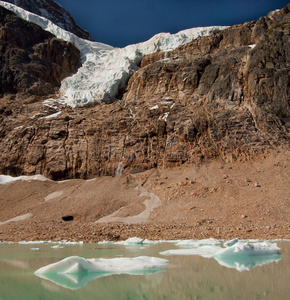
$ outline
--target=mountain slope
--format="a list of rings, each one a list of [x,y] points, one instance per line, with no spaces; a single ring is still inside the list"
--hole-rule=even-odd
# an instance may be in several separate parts
[[[120,100],[107,105],[94,105],[89,99],[97,100],[98,86],[88,84],[81,94],[80,104],[88,103],[92,105],[76,109],[65,105],[71,102],[70,94],[74,96],[74,92],[62,96],[63,102],[58,96],[45,102],[31,103],[25,107],[18,103],[9,107],[9,117],[3,110],[0,131],[1,156],[0,161],[1,173],[15,175],[40,173],[54,179],[71,178],[86,178],[98,175],[119,175],[123,173],[134,173],[153,168],[175,167],[186,163],[198,164],[209,159],[221,160],[226,162],[239,160],[244,161],[267,155],[271,151],[289,149],[289,4],[286,8],[262,18],[257,21],[235,26],[208,36],[201,36],[196,40],[170,51],[172,43],[176,37],[162,34],[143,44],[130,46],[123,49],[114,49],[106,45],[76,40],[83,48],[82,56],[84,63],[77,76],[85,80],[72,84],[75,75],[62,83],[68,90],[77,92],[90,78],[94,79],[95,66],[100,67],[99,78],[107,80],[109,76],[107,88],[114,93],[108,96],[109,102],[115,92]],[[135,71],[126,86],[122,86],[129,74],[135,67]],[[109,65],[90,64],[97,57],[95,61],[104,60]],[[138,59],[142,59],[140,69],[136,68]],[[121,63],[120,72],[116,72],[117,63]],[[151,47],[157,41],[157,48]],[[151,54],[142,58],[146,52]],[[78,100],[78,93],[73,99]]]
[[[4,2],[8,2],[16,5],[26,10],[46,18],[50,20],[57,25],[65,30],[69,31],[82,38],[88,40],[92,40],[88,32],[78,26],[72,17],[69,12],[62,8],[59,4],[52,0],[4,0]]]

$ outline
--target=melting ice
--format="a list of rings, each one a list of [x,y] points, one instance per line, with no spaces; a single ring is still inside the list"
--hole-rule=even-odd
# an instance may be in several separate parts
[[[41,268],[35,272],[35,275],[41,278],[46,279],[66,288],[77,289],[98,278],[115,274],[143,275],[161,272],[164,270],[160,269],[169,262],[165,259],[153,257],[143,256],[132,258],[118,258],[106,259],[102,258],[96,259],[87,259],[76,256],[71,256],[60,261]]]
[[[161,255],[199,255],[206,258],[210,258],[212,257],[221,265],[230,268],[234,268],[240,271],[250,270],[256,266],[261,266],[268,263],[281,260],[281,250],[276,243],[262,242],[253,243],[245,242],[239,242],[238,239],[234,239],[234,240],[224,243],[225,249],[213,244],[209,245],[196,246],[191,248],[181,249],[176,249],[160,252]],[[179,243],[176,245],[189,245],[184,242],[183,243]],[[198,244],[198,241],[195,242]]]

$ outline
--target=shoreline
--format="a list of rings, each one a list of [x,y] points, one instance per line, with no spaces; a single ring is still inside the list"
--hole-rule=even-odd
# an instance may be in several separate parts
[[[135,236],[143,239],[156,240],[201,239],[213,238],[230,240],[234,238],[245,239],[290,239],[290,178],[289,174],[290,162],[290,153],[274,153],[266,158],[250,162],[224,163],[216,160],[199,166],[186,164],[172,169],[154,169],[135,174],[124,174],[118,177],[101,177],[90,180],[76,179],[58,182],[53,181],[21,180],[0,185],[0,241],[45,240],[59,241],[63,240],[91,242],[124,240]]]
[[[155,241],[162,240],[184,240],[193,239],[198,240],[212,238],[220,240],[230,240],[234,238],[245,240],[290,240],[290,231],[288,225],[269,228],[271,226],[250,229],[246,226],[240,230],[233,230],[232,226],[223,226],[215,228],[214,227],[183,224],[156,224],[151,223],[137,224],[110,223],[102,224],[74,222],[67,224],[67,222],[48,222],[44,225],[40,226],[38,222],[26,222],[11,223],[0,227],[0,241],[16,242],[25,241],[46,241],[59,242],[65,240],[71,242],[75,242],[94,243],[104,241],[124,241],[131,237],[136,237]]]

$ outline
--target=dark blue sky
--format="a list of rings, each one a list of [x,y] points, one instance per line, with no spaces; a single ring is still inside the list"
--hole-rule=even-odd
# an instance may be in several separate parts
[[[181,30],[196,27],[218,25],[231,25],[243,23],[247,21],[255,20],[273,10],[286,6],[289,0],[220,0],[153,0],[54,0],[70,12],[78,24],[89,32],[96,41],[119,47],[147,40],[155,34],[162,32],[168,32],[175,33]]]

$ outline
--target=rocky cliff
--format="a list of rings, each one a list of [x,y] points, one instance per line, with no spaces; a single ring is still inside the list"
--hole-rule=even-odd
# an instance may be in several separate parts
[[[85,39],[92,40],[88,32],[83,29],[77,25],[75,21],[72,17],[69,12],[68,12],[61,6],[53,0],[4,0],[4,2],[8,2],[16,5],[28,11],[46,18],[50,20],[55,24],[64,29],[71,32],[80,37]]]
[[[58,39],[51,34],[43,30],[38,26],[23,20],[18,17],[13,13],[0,6],[0,51],[1,55],[0,60],[0,77],[1,83],[0,90],[0,94],[3,98],[4,95],[14,97],[17,95],[23,98],[27,97],[31,95],[38,96],[44,96],[50,94],[54,94],[59,87],[62,79],[77,71],[81,64],[79,51],[71,44]]]
[[[203,37],[169,52],[158,52],[145,57],[141,63],[141,67],[130,79],[125,89],[120,90],[118,102],[75,109],[60,104],[56,98],[44,102],[26,101],[22,102],[11,99],[1,108],[0,143],[0,173],[13,175],[41,173],[53,179],[72,178],[86,178],[98,175],[118,175],[122,173],[133,173],[152,168],[171,167],[187,163],[197,164],[210,159],[229,161],[246,161],[278,149],[289,149],[290,109],[289,104],[290,16],[290,5],[278,12],[272,13],[256,21],[234,26],[209,37]]]

